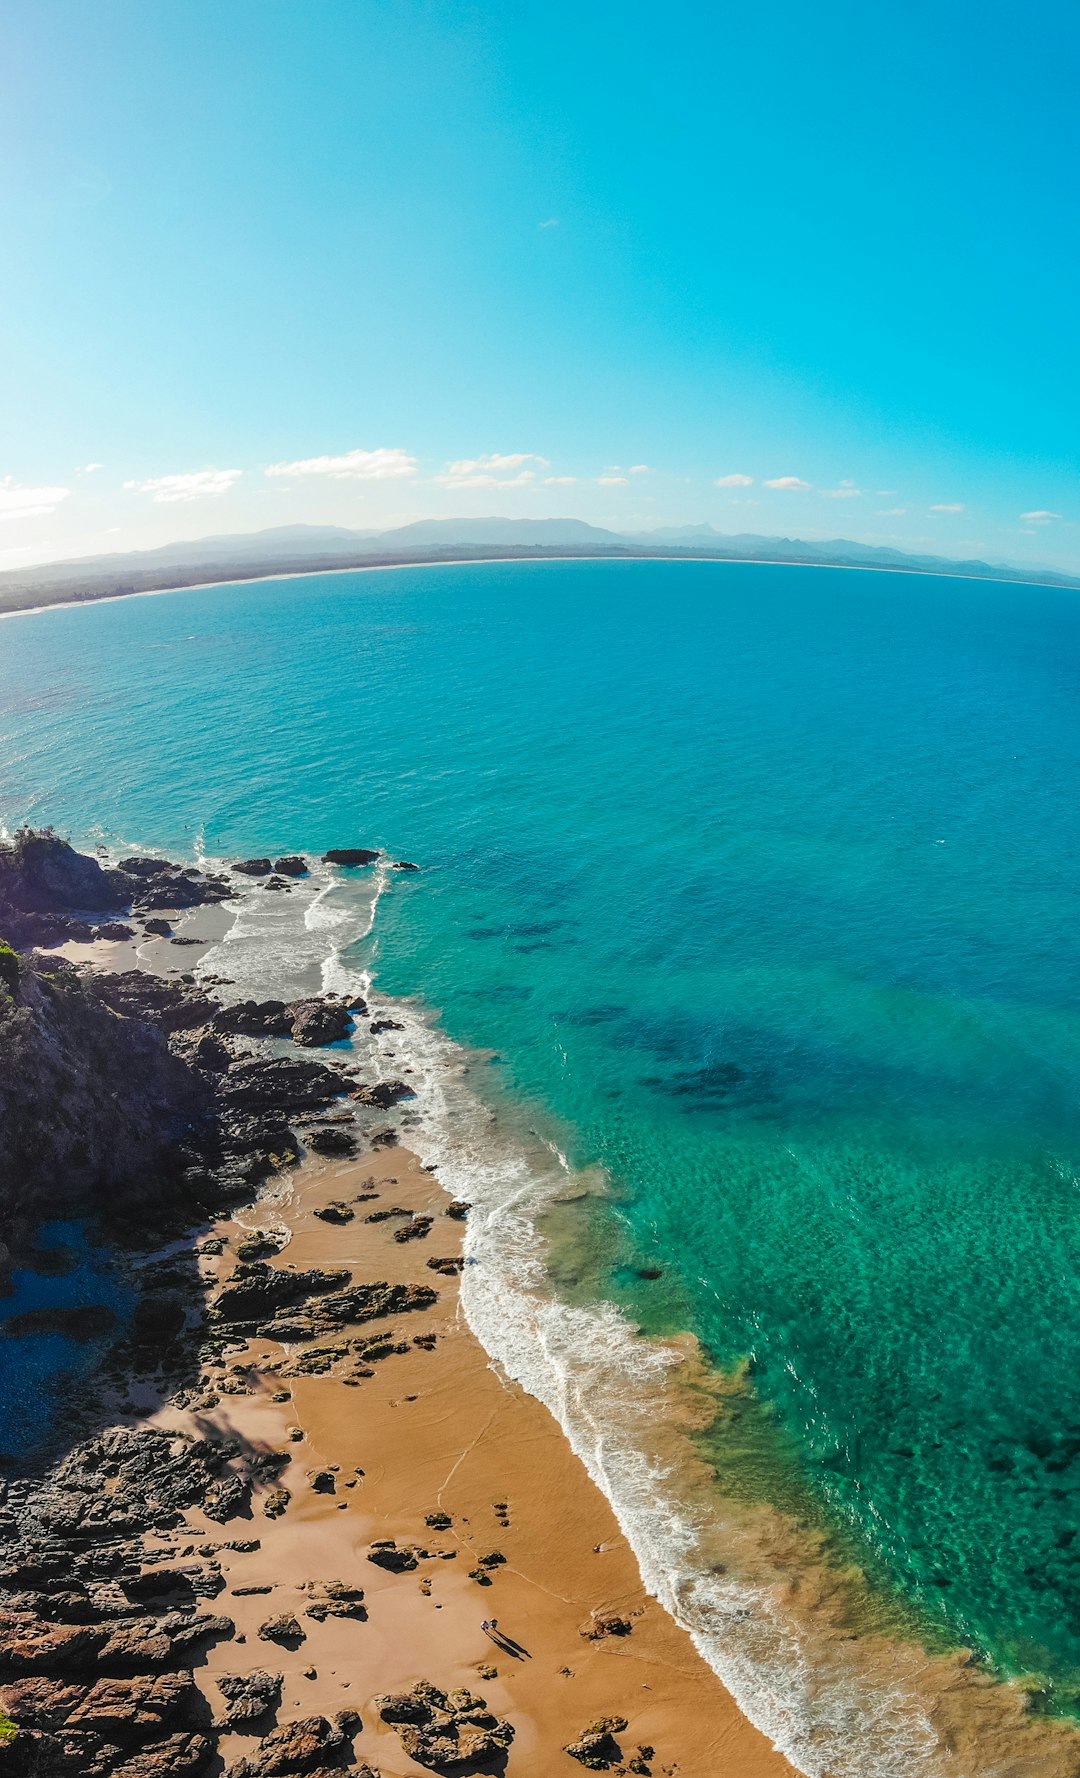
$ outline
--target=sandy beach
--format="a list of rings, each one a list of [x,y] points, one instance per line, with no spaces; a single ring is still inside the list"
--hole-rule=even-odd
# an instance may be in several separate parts
[[[252,1553],[218,1552],[228,1589],[218,1597],[247,1643],[220,1643],[197,1678],[218,1714],[222,1707],[214,1676],[267,1667],[285,1676],[280,1719],[355,1707],[364,1723],[354,1743],[358,1757],[387,1773],[419,1770],[371,1706],[373,1695],[404,1689],[420,1679],[478,1691],[516,1729],[508,1769],[529,1778],[576,1766],[561,1750],[598,1717],[624,1716],[629,1727],[617,1737],[625,1762],[652,1746],[644,1762],[655,1772],[764,1778],[792,1770],[744,1718],[678,1626],[643,1591],[635,1562],[610,1511],[544,1407],[495,1372],[458,1311],[456,1279],[431,1272],[426,1260],[457,1254],[462,1225],[446,1215],[447,1196],[407,1151],[391,1147],[341,1166],[308,1160],[291,1180],[292,1196],[221,1228],[230,1246],[204,1263],[217,1277],[232,1271],[234,1244],[252,1227],[289,1229],[291,1239],[276,1264],[348,1266],[360,1281],[436,1283],[438,1305],[394,1323],[386,1333],[409,1347],[365,1368],[346,1357],[326,1376],[288,1376],[298,1354],[259,1338],[206,1375],[219,1403],[207,1408],[162,1410],[158,1422],[191,1431],[215,1429],[292,1455],[278,1482],[293,1496],[281,1518],[268,1520],[256,1499],[252,1531],[262,1546]],[[306,1618],[304,1610],[328,1580],[364,1587],[368,1621]],[[368,1547],[380,1538],[433,1551],[409,1573],[387,1573],[367,1559]],[[364,1217],[393,1206],[434,1218],[426,1239],[397,1242],[400,1217],[371,1224]],[[298,1616],[306,1639],[293,1649],[259,1640],[259,1625],[284,1612]],[[372,1192],[345,1226],[320,1221],[317,1209]],[[498,1650],[480,1628],[491,1617],[526,1651],[516,1657]],[[220,1541],[221,1529],[196,1515],[176,1543]],[[630,1634],[588,1637],[603,1612],[630,1622]],[[469,1576],[493,1552],[504,1557],[485,1586]],[[317,1492],[310,1478],[329,1470],[335,1491]],[[441,1530],[425,1522],[439,1513],[452,1521]],[[236,1586],[271,1589],[236,1597]],[[253,1742],[236,1734],[237,1756]],[[413,1342],[434,1335],[433,1350]]]
[[[310,1154],[259,1201],[202,1238],[200,1264],[213,1292],[235,1269],[237,1245],[256,1230],[285,1241],[274,1266],[347,1268],[355,1281],[426,1285],[439,1292],[433,1307],[362,1328],[395,1350],[371,1363],[345,1352],[323,1374],[295,1374],[305,1348],[256,1337],[204,1370],[195,1402],[154,1406],[136,1385],[119,1423],[238,1438],[248,1450],[286,1452],[289,1464],[255,1496],[251,1522],[231,1521],[227,1532],[195,1510],[159,1547],[178,1553],[213,1550],[225,1583],[213,1607],[235,1620],[237,1638],[216,1644],[194,1674],[217,1720],[225,1708],[217,1677],[266,1670],[284,1679],[278,1722],[356,1709],[363,1723],[353,1742],[357,1761],[385,1773],[420,1772],[371,1700],[423,1680],[477,1692],[515,1730],[506,1770],[525,1778],[584,1769],[563,1750],[600,1718],[626,1719],[611,1768],[704,1778],[780,1778],[794,1769],[746,1719],[685,1633],[643,1588],[637,1564],[605,1497],[591,1481],[546,1407],[495,1369],[461,1314],[455,1269],[437,1273],[427,1263],[460,1255],[464,1223],[447,1212],[451,1199],[414,1155],[395,1145],[337,1162]],[[72,961],[174,975],[187,971],[230,924],[227,907],[201,907],[171,918],[182,946],[163,936],[62,947]],[[366,1618],[305,1615],[334,1581],[363,1589]],[[430,1552],[404,1573],[389,1572],[367,1559],[371,1544],[389,1539]],[[287,1613],[297,1618],[305,1638],[287,1647],[259,1638],[260,1625]],[[389,1210],[432,1219],[423,1239],[396,1240],[406,1215],[367,1220]],[[224,1738],[226,1765],[256,1750],[259,1736],[237,1732]],[[291,1497],[281,1517],[266,1516],[265,1499],[282,1486]],[[500,1649],[481,1628],[492,1618],[520,1650]],[[330,1223],[317,1213],[341,1203],[350,1220]],[[594,1635],[610,1614],[627,1632]],[[254,1538],[259,1548],[241,1553],[222,1545]]]

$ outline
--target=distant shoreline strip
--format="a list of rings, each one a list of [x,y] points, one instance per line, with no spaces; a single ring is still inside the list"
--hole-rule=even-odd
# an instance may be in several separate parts
[[[234,571],[226,578],[192,578],[162,587],[130,588],[14,607],[0,612],[0,620],[189,590],[223,588],[260,582],[334,576],[410,568],[451,567],[582,561],[613,562],[650,561],[747,567],[768,566],[962,580],[1070,592],[1080,591],[1080,584],[1074,585],[1065,580],[1048,580],[895,565],[810,561],[779,557],[743,557],[705,553],[624,552],[595,550],[575,552],[550,553],[528,551],[507,555],[487,554],[396,558],[331,567],[273,570],[260,566],[249,574]]]

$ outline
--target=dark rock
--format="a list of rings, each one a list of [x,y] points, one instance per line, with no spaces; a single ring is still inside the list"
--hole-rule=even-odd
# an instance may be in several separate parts
[[[277,875],[273,875],[266,880],[263,885],[265,890],[278,892],[289,892],[289,887],[284,878]]]
[[[367,1621],[363,1589],[341,1582],[328,1582],[322,1590],[323,1596],[315,1600],[306,1610],[305,1615],[319,1622],[324,1622],[329,1617],[359,1621]]]
[[[468,1202],[460,1200],[453,1200],[447,1207],[445,1211],[446,1216],[452,1219],[460,1221],[466,1220],[471,1207]]]
[[[0,1337],[20,1337],[53,1333],[80,1343],[100,1338],[112,1330],[116,1322],[115,1312],[106,1305],[89,1305],[76,1307],[43,1307],[17,1313],[0,1323]]]
[[[589,1620],[581,1627],[579,1634],[586,1639],[595,1641],[614,1636],[623,1637],[631,1634],[633,1626],[630,1620],[611,1611],[599,1611],[593,1613]]]
[[[94,859],[79,853],[49,830],[20,829],[11,841],[0,845],[0,912],[11,910],[34,913],[78,912],[119,909],[127,903],[124,887]]]
[[[367,1559],[374,1564],[392,1573],[399,1573],[414,1570],[418,1565],[418,1558],[411,1548],[399,1548],[393,1540],[374,1542],[367,1551]]]
[[[191,1054],[191,1058],[195,1065],[216,1074],[225,1072],[234,1058],[224,1043],[210,1032],[204,1032],[197,1039]]]
[[[169,1050],[161,1031],[153,1029],[133,1007],[118,1001],[119,1019],[102,1002],[98,977],[88,977],[59,959],[28,956],[15,959],[0,987],[0,1224],[9,1231],[21,1217],[34,1217],[44,1205],[53,1218],[100,1209],[119,1210],[140,1202],[160,1204],[179,1169],[178,1144],[210,1111],[206,1083]]]
[[[438,1258],[429,1258],[426,1265],[443,1276],[454,1276],[460,1274],[464,1267],[464,1259],[460,1256],[449,1256]]]
[[[287,855],[276,860],[273,866],[274,871],[284,876],[297,877],[308,874],[308,867],[306,859],[298,855]]]
[[[231,867],[232,871],[251,876],[264,876],[269,874],[272,868],[270,858],[254,858],[234,863]]]
[[[349,1762],[349,1744],[345,1730],[321,1716],[314,1716],[278,1727],[262,1739],[256,1751],[230,1768],[229,1778],[290,1778],[294,1774],[324,1774],[341,1768]]]
[[[365,866],[374,862],[379,856],[378,851],[362,848],[346,848],[342,849],[333,849],[323,854],[322,862],[346,866]]]
[[[285,1646],[297,1645],[305,1639],[305,1633],[295,1615],[284,1613],[267,1620],[258,1628],[258,1635],[260,1639],[281,1644]]]
[[[482,1765],[504,1756],[514,1737],[513,1727],[487,1710],[486,1700],[461,1689],[447,1693],[427,1681],[419,1681],[407,1692],[376,1697],[375,1705],[383,1719],[397,1729],[405,1753],[424,1767],[439,1771],[452,1771]]]
[[[346,1204],[334,1201],[323,1207],[315,1209],[314,1214],[317,1218],[326,1222],[336,1224],[345,1224],[354,1219],[355,1212]],[[317,1147],[318,1152],[327,1152],[325,1146],[318,1146],[309,1139],[309,1146]],[[350,1148],[343,1152],[352,1152],[352,1142],[350,1137]],[[322,1132],[322,1134],[334,1134],[334,1132]]]
[[[245,1059],[232,1065],[223,1084],[222,1093],[227,1104],[283,1110],[326,1104],[353,1086],[350,1079],[318,1062],[287,1056],[282,1057]]]
[[[116,869],[106,874],[135,911],[175,910],[227,900],[233,892],[225,877],[207,874],[190,867],[179,866],[168,860],[135,857],[121,860]]]
[[[223,1726],[231,1728],[256,1724],[274,1712],[281,1703],[283,1676],[259,1670],[245,1675],[217,1675],[216,1682],[227,1703]]]
[[[129,941],[135,937],[135,929],[123,922],[117,921],[104,921],[94,926],[94,938],[115,942]]]
[[[173,928],[168,920],[158,917],[154,917],[144,921],[143,926],[144,932],[153,936],[171,937],[173,933]]]
[[[318,1268],[301,1271],[274,1268],[262,1262],[240,1264],[221,1291],[214,1306],[214,1317],[226,1323],[256,1321],[271,1315],[278,1309],[316,1292],[331,1291],[350,1278],[346,1270],[325,1271]]]
[[[614,1736],[624,1731],[628,1725],[626,1719],[621,1717],[608,1717],[599,1719],[585,1728],[576,1741],[566,1745],[565,1751],[589,1769],[603,1770],[622,1761],[622,1755]]]
[[[267,1037],[282,1037],[290,1034],[292,1023],[291,1013],[283,1001],[273,999],[260,1002],[249,1000],[222,1007],[215,1012],[212,1022],[214,1030],[225,1033]]]
[[[410,1221],[394,1231],[394,1238],[397,1243],[404,1243],[412,1240],[426,1238],[433,1224],[433,1218],[429,1216],[417,1215],[412,1217]]]
[[[158,1352],[179,1337],[186,1325],[186,1306],[184,1298],[177,1293],[164,1291],[144,1294],[140,1299],[133,1314],[131,1326],[131,1340],[136,1347]]]
[[[401,871],[417,871],[421,868],[417,864],[409,861],[395,861],[392,866],[393,869]]]
[[[383,1109],[387,1109],[402,1101],[415,1097],[414,1090],[407,1084],[397,1079],[361,1088],[350,1095],[355,1101]]]
[[[291,1032],[295,1042],[303,1046],[321,1046],[336,1043],[347,1037],[352,1029],[352,1016],[343,1003],[316,999],[295,1002],[289,1010],[292,1016]]]
[[[325,1155],[352,1156],[356,1151],[356,1138],[349,1129],[340,1127],[316,1128],[306,1138],[308,1147],[314,1152]],[[351,1219],[351,1212],[348,1216],[327,1217],[323,1219],[343,1221]]]
[[[217,1010],[217,1004],[194,985],[174,982],[140,970],[115,973],[95,972],[85,978],[88,990],[118,1012],[132,1018],[144,1019],[166,1032],[194,1029],[209,1022]]]

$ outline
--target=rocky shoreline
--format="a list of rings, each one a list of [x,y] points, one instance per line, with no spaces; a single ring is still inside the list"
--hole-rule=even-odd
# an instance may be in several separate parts
[[[746,1778],[781,1778],[790,1770],[739,1714],[672,1620],[642,1592],[633,1555],[545,1409],[494,1372],[457,1312],[466,1204],[453,1202],[399,1141],[392,1114],[411,1096],[406,1074],[367,1080],[344,1049],[322,1061],[309,1052],[345,1037],[369,1009],[339,996],[229,1003],[187,973],[100,966],[108,959],[137,963],[121,926],[172,944],[184,939],[183,911],[226,900],[229,880],[154,860],[124,860],[118,877],[48,835],[24,835],[0,855],[0,936],[8,939],[0,1004],[0,1192],[9,1259],[33,1251],[36,1223],[59,1212],[92,1218],[125,1260],[138,1300],[117,1326],[95,1387],[67,1403],[50,1452],[8,1466],[0,1491],[0,1529],[9,1556],[0,1590],[0,1766],[17,1778],[141,1778],[228,1773],[231,1778],[511,1771],[518,1778],[578,1769],[670,1775],[729,1769]],[[242,861],[241,875],[288,894],[292,859]],[[90,930],[95,968],[28,947],[72,940]],[[364,867],[373,855],[356,847],[339,861]]]
[[[255,1053],[238,1039],[285,1037],[306,1048],[338,1042],[367,1007],[335,996],[225,1006],[185,978],[80,968],[31,946],[135,938],[134,918],[152,935],[173,936],[170,922],[150,915],[223,902],[236,892],[226,877],[159,860],[133,857],[108,870],[47,832],[24,832],[0,852],[4,1084],[0,1091],[0,1188],[7,1259],[29,1244],[44,1213],[89,1211],[123,1247],[183,1237],[245,1201],[270,1177],[300,1160],[299,1128],[312,1150],[350,1155],[358,1146],[344,1096],[382,1112],[410,1094],[402,1081],[359,1084],[355,1074],[312,1059]],[[252,1488],[275,1478],[290,1454],[241,1451],[236,1442],[114,1426],[73,1447],[45,1476],[0,1481],[0,1528],[8,1557],[0,1602],[0,1669],[5,1717],[18,1730],[5,1749],[11,1773],[102,1774],[201,1773],[215,1768],[218,1737],[190,1670],[191,1655],[234,1633],[233,1620],[198,1608],[225,1586],[218,1563],[165,1567],[145,1539],[175,1526],[192,1506],[220,1525],[250,1512]],[[143,1285],[126,1337],[113,1348],[101,1380],[148,1376],[179,1405],[216,1399],[184,1385],[186,1369],[219,1361],[232,1344],[257,1332],[300,1339],[434,1302],[435,1291],[343,1290],[348,1271],[275,1271],[260,1257],[242,1256],[208,1312],[199,1270],[180,1258],[141,1269]],[[236,1768],[237,1775],[340,1767],[348,1727],[316,1719],[275,1737],[265,1756]],[[87,1338],[108,1328],[110,1310],[30,1311],[5,1330],[12,1337],[46,1328]],[[237,865],[278,891],[308,867],[301,857]],[[272,1714],[267,1696],[256,1711],[246,1680],[225,1713],[230,1726]],[[379,854],[359,849],[336,854],[333,863],[369,865]],[[386,1128],[368,1133],[375,1144],[394,1139]],[[59,1121],[59,1141],[41,1139]]]

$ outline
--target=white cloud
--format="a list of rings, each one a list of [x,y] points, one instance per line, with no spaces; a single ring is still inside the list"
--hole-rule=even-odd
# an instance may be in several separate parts
[[[939,513],[960,513],[966,510],[962,503],[938,503],[933,505],[928,510]]]
[[[53,486],[28,487],[16,484],[12,476],[0,477],[0,522],[45,515],[53,512],[60,503],[69,496],[70,491],[67,487]]]
[[[882,497],[886,498],[895,497],[897,490],[879,490],[874,491],[875,497]]]
[[[541,230],[545,230],[558,227],[559,225],[559,219],[555,218],[549,218],[539,223],[537,227]]]
[[[860,497],[862,492],[851,480],[842,480],[836,489],[819,490],[823,496],[832,499],[844,499]]]
[[[650,473],[650,466],[643,464],[637,464],[629,467],[628,474],[632,476]]]
[[[578,478],[574,476],[549,476],[544,478],[544,485],[568,486],[576,484]]]
[[[795,476],[784,476],[766,481],[765,485],[772,489],[790,491],[809,491],[811,484]]]
[[[77,469],[76,473],[79,475],[87,475],[95,473],[103,469],[104,465],[99,462],[91,462]]]
[[[1034,510],[1020,515],[1021,519],[1029,524],[1039,526],[1044,525],[1061,518],[1061,514],[1045,509]]]
[[[480,487],[485,488],[509,488],[530,485],[536,478],[536,470],[524,468],[528,464],[535,464],[538,469],[550,467],[549,460],[532,453],[493,453],[474,459],[452,461],[445,472],[432,478],[437,484],[450,488]],[[505,472],[517,469],[517,475],[509,476]]]
[[[150,494],[156,503],[188,502],[205,497],[220,496],[230,490],[243,474],[240,469],[224,470],[206,469],[196,472],[170,475],[141,481],[131,480],[123,482],[125,490]]]
[[[402,449],[385,447],[371,450],[356,449],[337,455],[326,455],[270,465],[263,471],[267,476],[278,477],[282,476],[305,477],[324,476],[336,479],[379,480],[409,477],[417,472],[417,460],[412,454]]]
[[[598,485],[605,486],[624,486],[628,485],[628,477],[611,473],[602,475],[597,478]]]
[[[748,487],[753,485],[753,477],[740,473],[732,473],[717,478],[714,484],[718,487]]]
[[[889,509],[883,509],[878,512],[877,516],[903,516],[907,513],[908,509],[904,508],[893,508]]]

